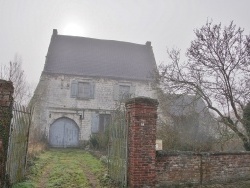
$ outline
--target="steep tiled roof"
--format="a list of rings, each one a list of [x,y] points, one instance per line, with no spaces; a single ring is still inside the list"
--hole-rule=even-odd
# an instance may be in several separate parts
[[[85,76],[107,77],[128,79],[143,80],[152,80],[152,75],[156,68],[156,65],[152,49],[149,41],[144,45],[118,41],[94,39],[92,38],[58,35],[56,30],[54,30],[48,52],[44,69],[44,73],[50,73],[67,74]]]

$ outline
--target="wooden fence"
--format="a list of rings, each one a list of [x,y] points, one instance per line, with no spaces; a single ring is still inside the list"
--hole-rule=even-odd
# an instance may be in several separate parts
[[[18,182],[24,177],[25,173],[27,155],[28,143],[29,134],[29,130],[31,119],[31,114],[29,109],[16,103],[14,103],[12,113],[13,115],[10,128],[9,142],[8,149],[6,168],[6,174],[8,177],[10,184],[12,184]]]
[[[124,107],[120,106],[112,115],[112,121],[110,125],[109,126],[109,138],[108,159],[108,171],[109,175],[113,181],[115,181],[119,186],[120,187],[127,187],[127,130],[128,132],[127,125],[125,115],[125,111]]]

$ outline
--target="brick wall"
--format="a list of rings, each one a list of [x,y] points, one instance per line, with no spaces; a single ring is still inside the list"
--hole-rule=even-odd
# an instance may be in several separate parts
[[[250,180],[250,152],[226,153],[214,153],[174,152],[155,151],[156,138],[156,130],[157,108],[158,103],[157,100],[139,97],[139,98],[130,99],[126,104],[128,124],[128,173],[128,184],[130,188],[139,187],[171,187],[175,186],[188,187],[200,187],[200,185],[219,183],[225,183],[243,180]]]
[[[157,152],[156,162],[157,180],[158,184],[167,186],[170,185],[180,185],[178,184],[193,185],[208,184],[229,182],[241,180],[250,180],[250,152],[234,153],[201,153],[183,152],[173,153],[161,152]]]
[[[156,129],[157,109],[158,101],[152,99],[139,97],[141,98],[135,98],[127,101],[126,105],[128,121],[129,126],[128,129],[128,184],[130,188],[139,187],[155,187],[156,179],[155,163],[156,153],[155,147],[156,135]]]
[[[8,81],[2,80],[0,80],[0,187],[3,187],[3,185],[6,179],[5,174],[5,168],[7,156],[8,144],[9,133],[10,125],[12,114],[12,103],[13,99],[12,96],[14,89],[12,83]]]
[[[170,185],[184,183],[200,183],[200,172],[201,164],[200,157],[199,155],[191,154],[177,154],[171,153],[173,154],[162,152],[157,152],[156,164],[157,178],[158,183]]]
[[[244,152],[240,153],[214,153],[202,156],[202,163],[203,183],[223,182],[227,182],[241,180],[250,179],[250,152]]]

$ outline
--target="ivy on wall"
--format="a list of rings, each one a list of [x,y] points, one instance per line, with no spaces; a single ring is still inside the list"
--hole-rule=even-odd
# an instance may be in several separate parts
[[[12,82],[7,81],[3,80],[0,80],[0,187],[2,187],[7,184],[6,183],[7,181],[5,173],[5,169],[7,157],[8,148],[9,134],[12,115],[12,111],[13,97],[12,98],[13,92],[13,87]]]

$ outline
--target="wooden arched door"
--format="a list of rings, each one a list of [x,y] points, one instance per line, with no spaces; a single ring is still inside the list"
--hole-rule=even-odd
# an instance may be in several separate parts
[[[59,118],[50,126],[49,135],[49,142],[50,146],[55,147],[77,147],[79,144],[79,129],[77,125],[72,119],[66,118]]]

